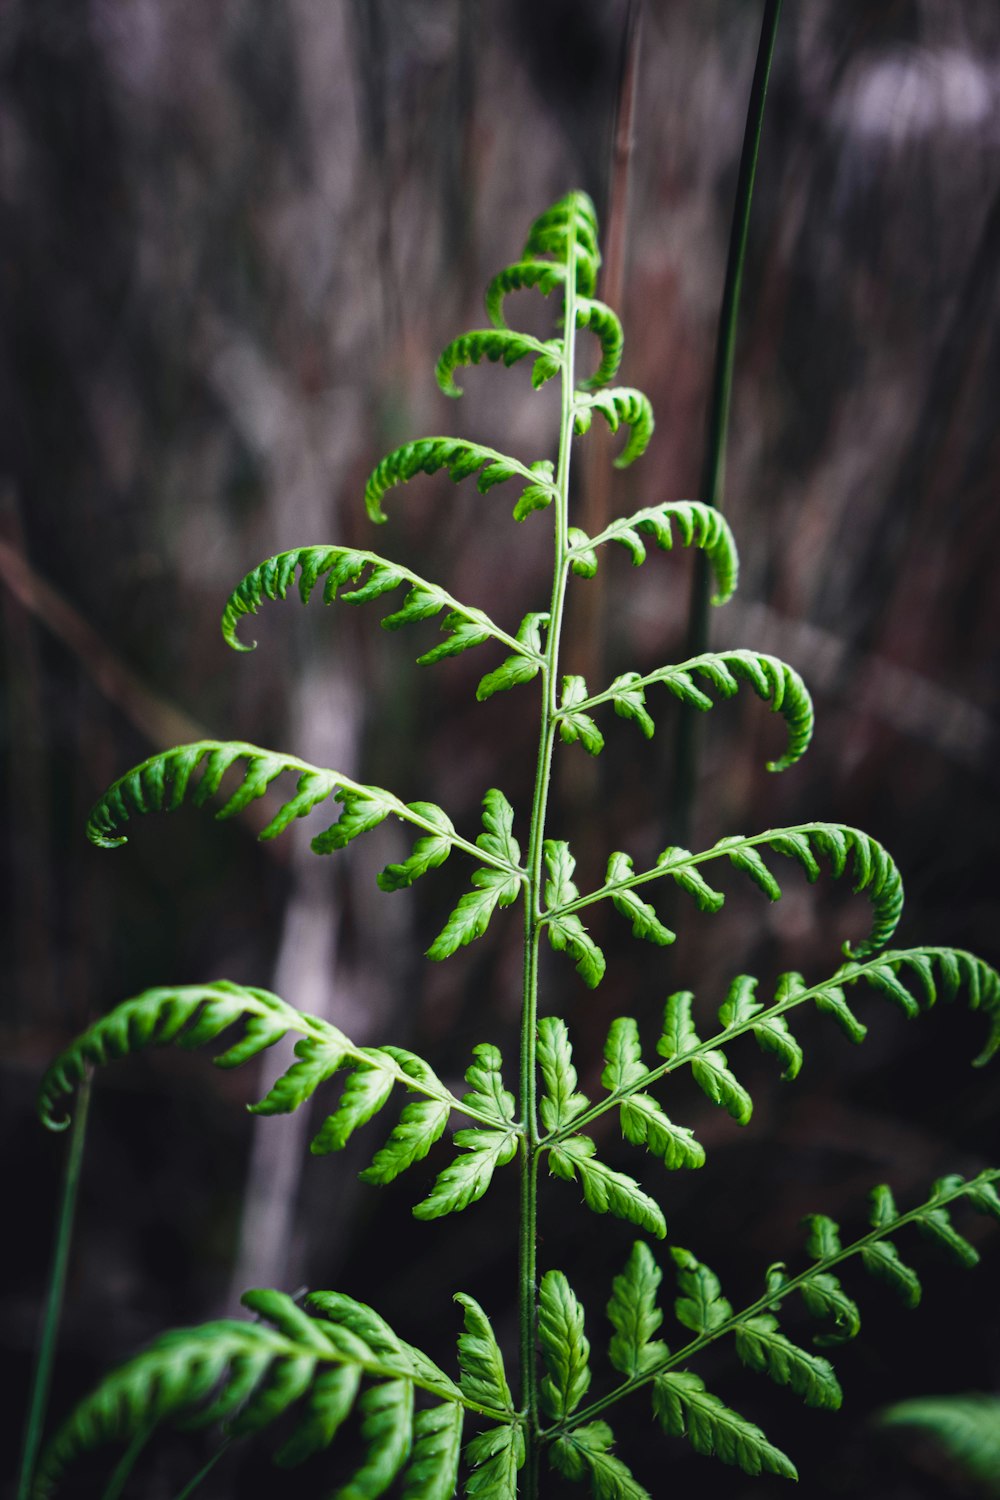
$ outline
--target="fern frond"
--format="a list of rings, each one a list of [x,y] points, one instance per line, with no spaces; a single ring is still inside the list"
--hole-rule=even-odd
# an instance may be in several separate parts
[[[500,1418],[489,1402],[471,1401],[430,1359],[397,1338],[373,1310],[335,1294],[313,1293],[308,1313],[280,1291],[249,1291],[242,1301],[261,1321],[222,1320],[169,1333],[110,1375],[76,1409],[50,1443],[37,1472],[35,1495],[41,1500],[79,1456],[109,1442],[126,1441],[165,1423],[197,1428],[221,1422],[233,1438],[272,1427],[280,1419],[293,1418],[293,1430],[276,1454],[276,1462],[289,1467],[327,1448],[353,1408],[359,1410],[365,1453],[358,1471],[338,1493],[342,1500],[376,1500],[402,1471],[403,1493],[411,1500],[442,1500],[453,1492],[465,1407]],[[423,1388],[439,1403],[413,1419],[413,1389]]]
[[[970,1393],[969,1394],[919,1397],[900,1402],[883,1409],[875,1419],[880,1426],[920,1430],[932,1439],[967,1478],[985,1486],[988,1494],[1000,1494],[1000,1398],[992,1394]]]
[[[574,406],[574,430],[580,436],[590,429],[594,412],[598,412],[604,417],[613,435],[623,423],[630,429],[628,438],[623,448],[613,461],[615,467],[621,469],[627,467],[644,453],[650,442],[655,424],[651,403],[644,393],[632,387],[615,387],[582,399],[578,397]]]
[[[365,503],[369,519],[378,524],[388,520],[381,503],[389,490],[408,481],[418,474],[432,474],[444,468],[456,483],[477,473],[477,487],[481,494],[511,478],[520,478],[532,493],[533,502],[528,508],[544,508],[557,494],[551,460],[541,460],[529,465],[489,447],[463,439],[444,436],[437,436],[417,440],[401,446],[383,458],[367,479],[365,490]]]
[[[646,737],[651,737],[655,726],[646,706],[645,689],[658,684],[683,703],[706,712],[716,705],[712,697],[694,680],[697,675],[725,701],[737,694],[741,680],[750,684],[758,696],[785,719],[789,737],[788,747],[780,759],[768,763],[768,770],[775,772],[784,770],[802,757],[811,741],[814,723],[813,704],[805,684],[793,668],[777,658],[742,649],[719,653],[708,653],[677,665],[661,668],[644,676],[634,671],[621,674],[604,692],[588,697],[582,677],[572,680],[580,685],[570,706],[576,716],[582,719],[599,705],[610,702],[620,717],[635,720]],[[566,704],[560,707],[560,732]]]
[[[418,659],[421,664],[441,660],[493,639],[522,654],[525,648],[494,624],[483,611],[463,605],[444,590],[416,574],[373,553],[337,546],[300,547],[268,558],[246,575],[230,596],[222,617],[222,634],[229,645],[239,651],[252,651],[257,643],[243,644],[237,634],[240,620],[256,613],[266,600],[284,600],[298,578],[298,592],[303,603],[308,603],[320,578],[327,578],[322,592],[323,604],[333,603],[343,583],[356,583],[366,571],[369,575],[364,585],[338,596],[344,603],[359,604],[404,586],[408,589],[402,607],[382,618],[383,627],[394,631],[405,624],[430,619],[448,610],[442,626],[447,638]]]
[[[607,1422],[595,1421],[577,1427],[555,1439],[549,1450],[550,1461],[556,1470],[571,1480],[588,1479],[595,1500],[652,1500],[647,1491],[635,1478],[622,1460],[612,1453],[614,1434]]]
[[[593,203],[585,193],[574,191],[549,208],[532,223],[524,248],[523,258],[528,259],[540,255],[549,255],[566,265],[572,252],[575,269],[575,289],[585,297],[593,296],[601,260],[598,242],[598,226]]]
[[[576,322],[578,328],[588,328],[599,340],[601,347],[601,361],[593,375],[578,384],[581,391],[591,391],[607,384],[617,373],[621,360],[624,344],[624,333],[619,319],[612,309],[603,302],[585,297],[579,297],[576,303]]]
[[[738,576],[738,558],[734,537],[722,513],[710,506],[698,501],[676,501],[642,509],[631,516],[617,520],[593,538],[578,527],[570,528],[568,557],[573,572],[582,577],[593,577],[598,564],[597,548],[611,540],[625,547],[637,567],[645,561],[647,553],[642,537],[649,536],[661,550],[670,551],[674,546],[673,529],[675,524],[683,546],[694,546],[706,552],[716,578],[717,591],[711,602],[720,606],[730,599],[735,589]]]
[[[700,873],[701,864],[726,856],[734,867],[744,872],[774,901],[781,895],[780,888],[759,853],[761,846],[797,861],[812,882],[820,873],[819,855],[828,858],[833,876],[838,879],[850,867],[855,893],[866,892],[874,908],[871,935],[853,949],[845,945],[847,955],[858,957],[877,950],[888,940],[897,925],[903,902],[902,880],[888,852],[868,834],[842,824],[810,823],[748,836],[726,837],[698,855],[672,845],[663,851],[653,869],[613,880],[589,895],[558,898],[543,919],[548,923],[564,921],[595,901],[617,897],[666,874],[696,899],[701,911],[717,911],[725,900],[723,893],[713,888]]]
[[[542,341],[529,335],[504,328],[491,328],[468,331],[450,342],[443,351],[438,361],[435,372],[438,384],[443,393],[452,397],[461,396],[462,388],[454,381],[454,372],[461,367],[479,364],[483,359],[509,367],[529,355],[533,355],[532,385],[536,389],[561,372],[564,364],[564,347],[561,339]]]
[[[523,259],[496,274],[488,285],[485,295],[485,305],[488,317],[495,328],[504,329],[508,327],[503,308],[504,299],[510,292],[535,288],[547,297],[554,289],[565,284],[566,276],[566,265],[550,260]]]

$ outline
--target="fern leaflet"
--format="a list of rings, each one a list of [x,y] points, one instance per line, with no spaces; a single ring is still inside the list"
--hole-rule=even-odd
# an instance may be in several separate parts
[[[597,548],[609,541],[617,542],[628,550],[635,566],[642,565],[647,555],[643,535],[649,536],[661,550],[671,551],[674,545],[673,526],[677,528],[682,545],[698,547],[706,552],[716,577],[717,592],[712,602],[718,606],[727,602],[735,590],[738,576],[738,560],[735,541],[723,514],[700,501],[676,501],[642,509],[631,516],[614,522],[596,536],[590,537],[580,528],[570,527],[568,557],[572,571],[579,576],[591,577],[596,573],[598,562]]]
[[[545,508],[557,494],[551,461],[543,460],[527,465],[494,449],[467,440],[449,437],[431,437],[404,444],[383,459],[367,479],[364,502],[372,522],[381,523],[388,520],[381,503],[389,490],[406,482],[421,473],[430,475],[444,468],[455,482],[477,473],[477,489],[484,494],[493,487],[512,478],[520,479],[525,486],[514,513],[519,520],[533,509]]]

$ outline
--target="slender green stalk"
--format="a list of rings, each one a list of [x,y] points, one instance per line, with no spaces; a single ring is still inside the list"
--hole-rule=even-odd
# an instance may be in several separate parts
[[[93,1070],[88,1068],[81,1079],[78,1089],[63,1183],[38,1356],[32,1382],[17,1495],[17,1500],[29,1500],[38,1453],[44,1428],[58,1336],[84,1151]]]
[[[726,453],[738,317],[751,207],[768,84],[782,0],[765,0],[757,58],[752,82],[738,176],[724,286],[720,310],[699,499],[723,510]],[[680,842],[685,843],[693,808],[699,726],[694,715],[681,714],[677,733],[673,804],[675,829]],[[710,573],[707,557],[699,551],[694,563],[686,645],[686,655],[697,656],[707,650]]]
[[[525,896],[525,951],[520,1070],[523,1135],[521,1178],[519,1253],[519,1313],[522,1403],[526,1414],[527,1456],[524,1475],[526,1500],[538,1500],[539,1419],[535,1330],[537,1299],[537,1183],[539,1139],[536,1097],[537,1093],[538,951],[541,926],[544,836],[558,709],[558,658],[568,575],[568,502],[572,443],[576,321],[576,272],[575,239],[571,237],[564,297],[564,352],[556,500],[554,506],[554,570],[543,684],[541,720],[528,861],[528,886]]]

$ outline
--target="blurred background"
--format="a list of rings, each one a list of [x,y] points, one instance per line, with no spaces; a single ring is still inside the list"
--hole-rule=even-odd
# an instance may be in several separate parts
[[[202,734],[251,740],[445,807],[470,837],[491,784],[525,809],[534,768],[533,688],[475,704],[490,647],[426,670],[412,667],[437,627],[381,632],[376,609],[270,604],[244,633],[256,655],[230,653],[216,624],[229,590],[265,555],[305,543],[334,541],[378,549],[486,609],[507,629],[547,602],[548,516],[511,523],[509,494],[425,478],[389,496],[390,523],[373,533],[361,501],[366,474],[391,446],[436,431],[474,437],[532,460],[553,454],[556,396],[531,391],[526,368],[469,370],[458,406],[437,392],[432,365],[445,342],[482,319],[483,285],[519,252],[531,218],[573,186],[608,212],[626,16],[624,0],[5,0],[0,6],[0,573],[4,859],[3,1133],[8,1207],[1,1321],[10,1388],[26,1393],[67,1139],[43,1132],[32,1104],[45,1065],[92,1018],[145,986],[224,978],[267,986],[367,1043],[391,1041],[427,1055],[455,1087],[478,1040],[504,1045],[514,1077],[520,925],[512,914],[444,966],[421,958],[463,886],[457,860],[412,892],[382,896],[373,876],[405,847],[386,826],[327,861],[308,853],[309,826],[262,847],[250,819],[218,825],[196,810],[137,821],[124,851],[96,851],[82,837],[88,806],[112,779],[153,752]],[[818,736],[805,762],[769,777],[783,727],[749,691],[704,718],[691,844],[816,817],[862,826],[893,851],[909,893],[898,941],[948,944],[1000,959],[996,898],[1000,322],[1000,11],[993,0],[788,0],[778,36],[745,269],[725,503],[742,555],[741,591],[712,621],[713,643],[780,654],[807,679],[817,702]],[[52,1409],[55,1421],[101,1373],[165,1327],[233,1313],[245,1286],[334,1287],[373,1302],[404,1336],[452,1366],[459,1288],[481,1299],[512,1351],[516,1340],[512,1172],[465,1215],[419,1227],[408,1211],[447,1153],[383,1191],[356,1182],[389,1127],[376,1122],[339,1158],[310,1158],[306,1145],[336,1087],[306,1117],[254,1122],[244,1109],[270,1083],[280,1058],[224,1076],[199,1057],[162,1052],[108,1067],[96,1082]],[[681,1080],[663,1103],[707,1144],[706,1168],[662,1181],[608,1130],[601,1152],[663,1198],[671,1237],[713,1265],[732,1301],[756,1297],[765,1265],[800,1254],[802,1214],[822,1209],[860,1233],[868,1187],[884,1180],[910,1205],[938,1174],[1000,1161],[997,1069],[969,1070],[986,1026],[962,1004],[909,1023],[883,999],[860,1001],[870,1038],[856,1049],[822,1016],[795,1022],[808,1059],[795,1087],[748,1044],[729,1059],[758,1102],[742,1131]],[[615,512],[697,493],[726,243],[761,8],[750,0],[645,0],[637,49],[623,244],[624,381],[649,393],[659,425],[645,458],[612,481]],[[961,1220],[987,1264],[971,1276],[903,1240],[926,1285],[918,1315],[852,1272],[866,1330],[838,1359],[847,1407],[833,1418],[714,1355],[699,1373],[797,1460],[806,1495],[877,1494],[885,1500],[975,1493],[931,1448],[895,1446],[869,1424],[880,1404],[914,1394],[1000,1389],[1000,1234]],[[594,913],[610,973],[592,995],[565,962],[545,966],[543,1004],[569,1018],[584,1088],[596,1088],[610,1018],[635,1013],[651,1043],[669,990],[691,987],[707,1023],[735,974],[829,976],[867,903],[790,871],[780,905],[723,876],[727,908],[712,919],[683,908],[684,936],[673,950],[638,947],[615,914]],[[562,750],[551,829],[574,842],[583,887],[598,880],[611,847],[648,858],[678,835],[668,799],[677,714],[662,694],[653,743],[609,715],[601,762]],[[680,658],[692,560],[678,552],[633,571],[625,554],[602,560],[598,646],[579,582],[573,620],[590,684]],[[543,1196],[541,1268],[562,1266],[589,1307],[588,1335],[604,1351],[603,1305],[635,1235],[617,1220],[592,1221],[562,1183]],[[661,1437],[640,1402],[616,1421],[621,1451],[654,1496],[690,1484],[725,1498],[781,1493]],[[127,1493],[159,1500],[179,1493],[207,1451],[191,1438],[154,1447]],[[274,1475],[254,1450],[226,1455],[204,1493],[250,1497],[273,1490]],[[294,1494],[329,1493],[331,1466],[312,1464]],[[7,1402],[4,1453],[15,1455],[24,1412]],[[576,499],[600,481],[581,444]],[[511,306],[535,329],[547,314],[526,296]],[[102,1493],[82,1469],[69,1493]]]

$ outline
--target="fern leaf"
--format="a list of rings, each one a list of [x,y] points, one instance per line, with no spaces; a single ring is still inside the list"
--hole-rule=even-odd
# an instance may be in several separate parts
[[[48,1128],[62,1129],[68,1121],[55,1113],[58,1102],[76,1089],[89,1065],[99,1066],[150,1047],[174,1044],[190,1049],[214,1041],[231,1027],[243,1025],[243,1036],[214,1058],[215,1065],[226,1068],[237,1066],[253,1058],[292,1031],[311,1034],[329,1062],[353,1049],[345,1037],[328,1022],[306,1016],[267,990],[218,981],[212,984],[154,988],[126,1001],[88,1027],[49,1067],[40,1085],[37,1110]]]
[[[579,576],[590,577],[596,572],[598,564],[598,548],[606,542],[613,541],[627,548],[635,565],[641,565],[646,559],[646,549],[641,537],[648,535],[661,550],[669,551],[674,547],[674,526],[684,547],[694,546],[706,552],[716,578],[717,591],[712,601],[716,605],[727,603],[735,590],[738,577],[738,557],[734,538],[722,513],[700,501],[676,501],[642,509],[627,518],[618,519],[595,537],[590,537],[579,528],[571,528],[568,539],[570,543],[568,555],[572,570]]]
[[[418,1412],[413,1423],[413,1448],[402,1481],[401,1500],[449,1500],[456,1492],[464,1414],[460,1406],[449,1402]]]
[[[576,1135],[551,1146],[549,1152],[550,1167],[553,1174],[567,1181],[578,1179],[582,1188],[586,1205],[596,1213],[610,1213],[662,1238],[666,1236],[666,1224],[658,1204],[631,1178],[594,1159],[595,1144],[588,1136]]]
[[[560,1018],[549,1016],[541,1019],[538,1026],[537,1058],[544,1085],[544,1093],[539,1105],[542,1122],[548,1132],[556,1132],[568,1126],[586,1109],[590,1102],[586,1095],[577,1090],[578,1076],[572,1061],[572,1051],[565,1022]]]
[[[170,1333],[111,1374],[81,1403],[49,1445],[37,1472],[36,1494],[46,1496],[67,1466],[82,1454],[110,1441],[128,1441],[156,1426],[171,1423],[200,1428],[221,1421],[231,1437],[260,1431],[292,1416],[292,1430],[274,1457],[281,1466],[292,1466],[327,1448],[355,1405],[362,1414],[361,1434],[367,1451],[360,1468],[338,1495],[356,1500],[372,1500],[384,1493],[416,1444],[403,1491],[413,1500],[435,1500],[453,1492],[463,1413],[461,1392],[426,1356],[402,1342],[373,1310],[335,1293],[314,1293],[309,1302],[318,1312],[309,1314],[283,1293],[271,1290],[248,1291],[243,1303],[261,1319],[254,1323],[224,1320]],[[413,1422],[414,1384],[436,1394],[441,1404]],[[441,1478],[451,1464],[449,1488]],[[359,1393],[363,1378],[376,1382]],[[439,1454],[437,1468],[431,1463],[432,1451]]]
[[[502,792],[494,788],[487,791],[483,799],[483,831],[476,839],[477,846],[494,859],[516,870],[520,869],[521,851],[512,831],[514,814],[513,808]]]
[[[653,1411],[669,1435],[687,1437],[696,1451],[707,1456],[713,1455],[751,1475],[765,1472],[793,1479],[797,1478],[797,1471],[789,1458],[769,1442],[757,1426],[725,1406],[721,1400],[708,1392],[699,1377],[685,1370],[656,1376],[653,1386]]]
[[[452,1106],[447,1098],[443,1100],[425,1099],[406,1104],[386,1143],[376,1154],[370,1166],[360,1173],[362,1180],[380,1185],[393,1181],[399,1174],[426,1156],[446,1128]],[[427,1072],[420,1075],[421,1082],[443,1087],[426,1066],[409,1054],[403,1054],[409,1061],[400,1063],[408,1073],[415,1062]],[[392,1053],[397,1049],[384,1049]]]
[[[710,1049],[699,1054],[691,1063],[691,1069],[694,1080],[710,1100],[722,1106],[739,1125],[746,1125],[751,1118],[753,1105],[751,1096],[735,1077],[729,1068],[725,1055],[719,1049]]]
[[[448,816],[434,804],[422,802],[408,804],[409,810],[429,822],[437,831],[417,840],[410,855],[405,861],[388,865],[377,877],[377,884],[382,891],[390,892],[410,887],[416,879],[445,863],[455,843],[455,828]]]
[[[562,694],[557,720],[560,737],[565,743],[579,742],[590,755],[598,755],[604,747],[604,738],[591,717],[586,713],[578,711],[575,706],[585,701],[587,697],[586,683],[582,677],[568,674],[562,678]]]
[[[491,1428],[474,1438],[465,1447],[465,1459],[475,1468],[465,1481],[465,1494],[472,1500],[517,1500],[517,1475],[525,1460],[525,1447],[523,1431],[520,1425],[506,1424]]]
[[[315,1154],[326,1154],[343,1148],[354,1131],[374,1117],[387,1103],[396,1080],[395,1073],[388,1067],[379,1049],[364,1049],[363,1058],[346,1079],[340,1103],[336,1111],[326,1118],[313,1140],[310,1149]],[[272,1099],[270,1094],[255,1107],[256,1112],[270,1113],[275,1111],[267,1107]]]
[[[489,447],[458,438],[440,436],[421,439],[403,445],[386,456],[369,476],[365,490],[365,504],[369,518],[377,524],[388,520],[381,503],[388,491],[422,473],[429,475],[444,469],[456,483],[477,473],[477,489],[484,494],[493,487],[512,478],[520,479],[527,487],[544,491],[549,498],[541,503],[548,504],[556,493],[551,462],[542,461],[529,465]],[[478,612],[468,611],[470,618],[478,618]]]
[[[279,776],[290,771],[298,776],[296,793],[285,801],[258,837],[264,841],[275,837],[332,795],[344,807],[338,822],[312,839],[312,850],[323,855],[341,847],[393,814],[435,839],[446,838],[453,845],[463,846],[463,841],[445,831],[452,828],[443,810],[430,803],[405,804],[382,788],[358,784],[336,772],[311,766],[295,758],[245,743],[206,740],[175,748],[149,758],[114,782],[91,811],[86,834],[97,846],[111,848],[127,841],[121,830],[132,816],[156,811],[171,812],[188,800],[199,808],[218,792],[226,772],[239,768],[240,780],[215,816],[226,820],[263,795]],[[421,857],[415,854],[409,863],[410,878],[415,878]],[[441,861],[426,849],[427,868]]]
[[[545,920],[551,946],[557,951],[566,951],[575,962],[577,971],[589,987],[594,988],[603,977],[606,965],[603,953],[590,936],[580,919],[574,913],[564,914],[553,910],[576,900],[580,894],[572,879],[575,868],[575,861],[566,842],[549,839],[544,842],[543,850],[548,876],[545,891],[545,899],[548,910]]]
[[[482,1197],[488,1189],[497,1168],[510,1162],[517,1152],[518,1138],[516,1131],[466,1129],[455,1133],[454,1142],[464,1152],[440,1173],[429,1195],[413,1208],[414,1217],[423,1220],[429,1220],[462,1210]]]
[[[625,468],[642,455],[650,442],[655,424],[651,404],[643,392],[627,387],[616,387],[598,393],[583,401],[578,400],[574,410],[574,424],[577,434],[583,434],[589,430],[594,412],[601,412],[613,434],[624,424],[630,429],[627,442],[613,462],[616,468]]]
[[[775,1053],[785,1065],[782,1077],[787,1080],[795,1079],[804,1061],[802,1049],[789,1031],[787,1022],[783,1015],[770,1016],[761,1021],[754,1020],[766,1007],[754,997],[758,982],[753,976],[739,975],[732,982],[726,999],[719,1011],[719,1021],[726,1030],[749,1027],[762,1050]],[[797,990],[806,989],[800,975],[786,974],[781,977],[774,1004],[784,1003]]]
[[[584,1332],[584,1311],[563,1272],[551,1269],[542,1277],[538,1297],[538,1333],[543,1362],[547,1372],[540,1382],[539,1393],[543,1409],[554,1421],[563,1421],[579,1406],[591,1383],[589,1364],[590,1346]]]
[[[366,570],[370,570],[368,583],[338,597],[356,605],[405,585],[408,589],[402,606],[382,619],[383,628],[395,630],[408,623],[426,620],[448,610],[442,628],[448,632],[447,639],[418,659],[422,664],[454,655],[493,638],[510,644],[510,638],[480,610],[464,606],[440,587],[374,553],[336,546],[314,546],[295,549],[266,559],[244,577],[229,598],[222,616],[222,634],[229,645],[239,651],[253,650],[256,643],[243,645],[237,634],[240,621],[247,615],[254,615],[266,600],[284,600],[298,577],[298,591],[303,603],[308,603],[320,578],[325,577],[323,604],[333,603],[343,583],[356,582]]]
[[[458,1355],[461,1372],[461,1390],[471,1401],[514,1412],[513,1400],[506,1376],[503,1357],[488,1317],[476,1300],[464,1293],[456,1293],[455,1300],[463,1307],[465,1330],[458,1338]]]
[[[994,1395],[971,1394],[918,1397],[884,1408],[876,1419],[881,1426],[918,1429],[934,1440],[964,1476],[983,1485],[986,1493],[997,1494],[1000,1471],[1000,1399]]]
[[[856,1304],[844,1291],[838,1279],[828,1272],[820,1272],[810,1276],[801,1284],[801,1294],[808,1310],[815,1317],[830,1322],[832,1326],[829,1331],[814,1335],[813,1342],[820,1346],[832,1346],[848,1341],[856,1336],[860,1329],[860,1314]]]
[[[691,991],[678,991],[669,996],[665,1006],[663,1030],[656,1047],[659,1054],[669,1060],[681,1058],[698,1047],[700,1042],[691,1014],[694,998]]]
[[[650,1500],[649,1494],[635,1478],[623,1461],[611,1452],[614,1440],[611,1428],[604,1421],[594,1421],[574,1428],[556,1439],[549,1450],[552,1466],[571,1480],[588,1479],[595,1500]]]
[[[971,1243],[953,1227],[948,1209],[943,1201],[954,1188],[963,1184],[963,1179],[953,1174],[936,1182],[933,1187],[931,1200],[917,1215],[915,1221],[923,1235],[937,1244],[961,1264],[967,1267],[975,1266],[980,1261],[979,1253]]]
[[[566,273],[565,266],[549,260],[523,259],[496,274],[490,282],[485,294],[485,304],[488,317],[495,328],[504,329],[508,327],[503,308],[504,299],[510,292],[535,288],[546,296],[565,283]]]
[[[484,1043],[473,1047],[474,1061],[466,1071],[465,1078],[471,1090],[464,1095],[462,1103],[465,1109],[480,1118],[485,1118],[504,1128],[513,1122],[515,1110],[515,1098],[503,1085],[501,1053],[494,1045]]]
[[[922,1288],[916,1272],[902,1261],[894,1244],[888,1240],[879,1240],[862,1248],[861,1255],[864,1266],[873,1275],[886,1282],[908,1307],[915,1308],[921,1300]]]
[[[675,1302],[675,1315],[684,1326],[699,1335],[710,1334],[733,1317],[733,1309],[728,1300],[722,1295],[720,1283],[714,1273],[684,1248],[673,1246],[671,1253],[677,1272],[677,1282],[681,1295]]]
[[[535,355],[531,384],[536,388],[559,373],[564,361],[562,340],[541,341],[528,335],[507,329],[487,328],[466,332],[449,343],[438,360],[435,373],[438,384],[443,393],[452,397],[461,396],[462,388],[454,381],[454,372],[461,367],[479,364],[483,359],[509,367],[529,355]]]
[[[648,1075],[643,1065],[637,1024],[633,1018],[622,1017],[612,1023],[604,1050],[606,1065],[602,1075],[602,1084],[613,1094],[631,1090],[620,1104],[620,1119],[623,1136],[633,1144],[644,1145],[670,1169],[699,1167],[704,1164],[705,1153],[690,1129],[675,1125],[651,1096],[634,1090],[634,1086]]]
[[[606,886],[619,887],[612,892],[611,898],[616,910],[623,916],[631,920],[633,936],[664,947],[676,941],[676,934],[660,921],[653,907],[636,895],[633,890],[619,888],[634,875],[633,862],[628,855],[619,851],[611,854],[608,864],[605,879]]]
[[[517,650],[505,659],[501,666],[483,677],[477,687],[476,694],[478,701],[485,701],[496,693],[533,679],[543,664],[541,649],[541,630],[548,625],[549,617],[547,613],[533,612],[525,616],[518,629],[516,637]]]
[[[520,878],[492,868],[481,868],[474,871],[471,878],[474,889],[462,896],[439,934],[427,951],[427,956],[433,960],[442,960],[484,934],[495,909],[513,904],[520,891]]]
[[[759,1314],[738,1323],[734,1328],[736,1352],[741,1361],[750,1368],[767,1374],[779,1385],[789,1387],[810,1406],[838,1409],[842,1401],[842,1392],[831,1365],[825,1358],[801,1349],[780,1333],[776,1319],[768,1314]]]
[[[620,365],[624,344],[624,334],[620,320],[610,307],[598,300],[582,297],[576,301],[576,322],[578,328],[588,328],[598,338],[601,348],[601,358],[599,366],[592,376],[580,383],[580,390],[591,391],[605,385],[614,378]]]
[[[574,191],[548,209],[533,222],[522,253],[525,259],[540,255],[550,255],[567,265],[571,256],[574,264],[576,289],[581,295],[592,296],[596,285],[597,274],[601,261],[598,245],[598,228],[593,203],[585,193]]]
[[[983,1066],[1000,1047],[1000,974],[988,964],[963,950],[933,947],[882,952],[876,961],[865,964],[850,962],[842,965],[835,977],[835,985],[868,983],[901,1005],[907,1014],[916,1014],[919,1009],[934,1004],[939,994],[947,1002],[965,993],[970,1010],[982,1009],[990,1021],[990,1033],[984,1048],[974,1061],[975,1066]],[[886,983],[886,974],[893,976],[894,984]],[[819,1008],[826,1008],[817,997]],[[834,1010],[838,1020],[843,1018]]]
[[[361,1435],[368,1448],[366,1459],[348,1483],[335,1491],[334,1500],[376,1500],[386,1492],[408,1458],[412,1442],[413,1420],[413,1385],[409,1380],[400,1379],[383,1382],[368,1388],[358,1402],[362,1412]]]
[[[662,1323],[663,1315],[657,1303],[657,1293],[663,1275],[645,1242],[636,1240],[623,1272],[614,1279],[607,1314],[615,1330],[609,1345],[609,1360],[617,1371],[630,1379],[644,1374],[664,1360],[670,1354],[666,1344],[653,1336]]]

